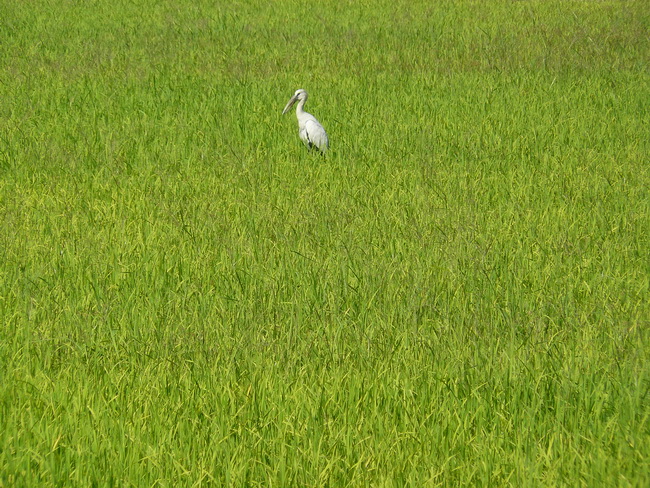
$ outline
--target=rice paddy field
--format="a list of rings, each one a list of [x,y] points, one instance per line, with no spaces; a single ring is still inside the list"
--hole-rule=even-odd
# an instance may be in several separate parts
[[[0,6],[0,487],[51,486],[137,487],[264,486],[272,487],[650,486],[650,9],[645,1],[504,1],[296,1],[3,0]],[[325,157],[309,153],[299,140],[295,115],[280,112],[297,87],[311,94],[306,107],[327,129],[332,147]]]

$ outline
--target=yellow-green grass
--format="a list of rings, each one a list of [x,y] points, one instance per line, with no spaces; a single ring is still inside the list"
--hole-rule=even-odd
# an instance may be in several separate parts
[[[650,102],[650,13],[644,1],[280,2],[62,1],[3,2],[0,15],[0,486],[647,486],[650,482],[649,355],[650,295]],[[279,113],[297,87],[310,91],[308,106],[328,130],[332,148],[325,159],[307,154],[298,137],[296,119]]]

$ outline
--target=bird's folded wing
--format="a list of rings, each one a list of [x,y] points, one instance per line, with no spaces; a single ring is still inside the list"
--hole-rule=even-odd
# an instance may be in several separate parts
[[[305,128],[309,141],[322,151],[326,150],[329,146],[328,137],[324,129],[318,122],[312,120],[306,121]]]

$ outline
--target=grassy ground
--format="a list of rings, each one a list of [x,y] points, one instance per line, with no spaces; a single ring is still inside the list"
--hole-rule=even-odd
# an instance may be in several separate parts
[[[1,3],[0,9],[0,486],[463,486],[648,486],[650,482],[650,289],[650,103],[650,13],[643,1],[298,2],[45,1]],[[279,116],[288,98],[300,86],[312,94],[307,105],[328,130],[332,148],[326,159],[308,155],[298,138],[295,116]]]

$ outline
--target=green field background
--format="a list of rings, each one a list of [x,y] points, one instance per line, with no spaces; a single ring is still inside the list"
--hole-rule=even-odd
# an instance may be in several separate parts
[[[378,486],[650,486],[650,9],[645,1],[214,1],[0,1],[0,486]],[[307,107],[328,130],[331,148],[325,158],[307,152],[300,142],[294,114],[280,112],[297,87],[309,91]]]

